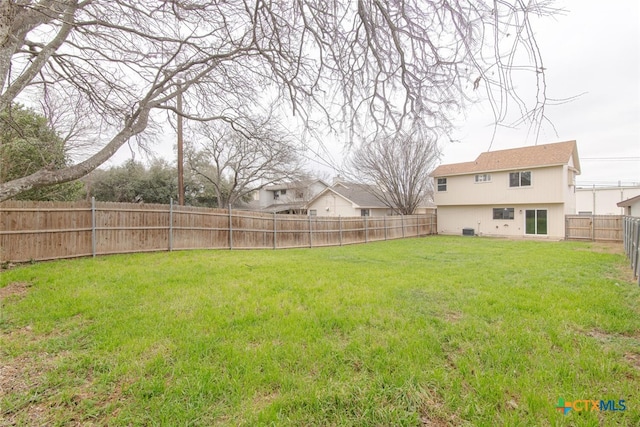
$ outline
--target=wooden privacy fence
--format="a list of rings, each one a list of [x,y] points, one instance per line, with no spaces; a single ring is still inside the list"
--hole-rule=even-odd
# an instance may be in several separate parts
[[[623,217],[619,215],[567,215],[565,218],[565,239],[570,240],[614,241],[623,241]]]
[[[640,285],[640,217],[633,217],[625,216],[623,219],[623,244],[626,255],[630,261],[632,270]]]
[[[178,206],[172,203],[168,205],[111,203],[107,202],[9,202],[0,203],[0,262],[22,262],[32,260],[44,260],[108,254],[189,249],[239,249],[315,247],[341,245],[436,234],[436,215],[368,217],[317,217],[301,215],[281,215],[233,210]]]

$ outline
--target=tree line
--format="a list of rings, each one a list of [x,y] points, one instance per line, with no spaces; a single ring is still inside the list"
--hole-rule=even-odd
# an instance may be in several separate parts
[[[290,140],[270,138],[268,127],[262,128],[263,137],[248,139],[220,125],[202,125],[191,137],[200,142],[189,144],[184,180],[186,204],[194,206],[224,207],[249,201],[252,192],[269,184],[295,179],[304,175],[297,149]],[[152,203],[168,203],[171,198],[178,200],[178,176],[177,167],[162,159],[152,159],[148,166],[141,161],[129,160],[123,164],[106,169],[97,169],[78,180],[30,190],[16,196],[15,200],[58,201],[70,201],[93,197],[100,201]],[[64,147],[63,140],[42,115],[21,105],[14,105],[11,109],[0,113],[0,182],[6,182],[42,168],[59,168],[69,164],[69,156]]]
[[[453,118],[479,99],[490,102],[493,124],[518,123],[530,127],[535,134],[545,120],[546,92],[545,68],[534,34],[535,20],[558,12],[551,1],[529,0],[482,1],[425,0],[391,1],[369,0],[290,1],[236,0],[214,2],[208,0],[0,0],[0,112],[9,118],[20,103],[36,109],[57,133],[61,147],[48,149],[30,139],[23,139],[38,161],[25,166],[8,160],[18,143],[1,148],[0,201],[31,194],[78,180],[105,163],[126,143],[135,144],[149,151],[164,129],[163,124],[180,115],[205,139],[237,140],[244,149],[221,158],[214,144],[192,149],[191,167],[214,187],[217,201],[227,203],[245,197],[239,186],[257,182],[255,174],[263,174],[260,159],[283,158],[304,148],[302,133],[314,136],[331,133],[350,149],[382,154],[376,144],[404,146],[385,153],[416,153],[409,141],[418,140],[433,148],[453,130]],[[7,119],[17,134],[27,135],[28,124]],[[236,196],[215,183],[216,179],[237,189]],[[385,191],[408,186],[376,182]],[[240,176],[234,172],[241,169],[253,172]],[[177,99],[184,99],[184,107],[178,108]],[[289,165],[276,171],[289,171]]]

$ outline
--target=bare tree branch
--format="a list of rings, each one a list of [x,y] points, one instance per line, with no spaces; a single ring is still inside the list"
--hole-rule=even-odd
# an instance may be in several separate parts
[[[188,167],[192,172],[210,182],[215,189],[219,207],[234,205],[243,200],[251,193],[268,185],[287,180],[295,179],[301,175],[300,159],[297,146],[285,131],[274,126],[273,121],[264,119],[260,122],[247,124],[244,132],[237,132],[231,126],[220,123],[199,123],[192,139],[200,142],[193,143],[187,154]]]
[[[400,132],[392,136],[384,137],[379,135],[376,139],[364,144],[354,152],[351,161],[360,181],[374,185],[378,190],[374,194],[384,203],[399,214],[410,215],[423,203],[429,200],[432,190],[429,175],[439,157],[439,152],[436,141],[432,137],[416,130],[412,133]]]
[[[534,131],[545,120],[546,88],[543,63],[532,29],[531,18],[556,12],[546,0],[459,1],[455,0],[325,0],[234,0],[213,2],[208,0],[0,0],[0,112],[18,100],[24,103],[47,94],[82,104],[85,119],[94,124],[90,157],[62,169],[38,173],[19,182],[0,183],[0,201],[32,187],[75,179],[102,163],[132,137],[151,139],[154,122],[153,109],[171,109],[181,80],[187,117],[199,120],[224,120],[238,125],[251,116],[251,107],[276,104],[289,110],[308,126],[322,119],[326,125],[348,132],[351,139],[369,140],[377,134],[388,134],[418,120],[437,134],[451,130],[451,117],[477,96],[473,90],[484,89],[494,109],[496,123],[507,121],[512,106]],[[516,91],[516,79],[526,73],[533,91]]]

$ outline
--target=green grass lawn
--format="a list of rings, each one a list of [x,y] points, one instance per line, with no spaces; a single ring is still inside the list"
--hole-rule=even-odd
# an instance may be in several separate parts
[[[510,425],[640,425],[640,289],[631,280],[627,261],[617,248],[588,243],[524,241],[439,236],[332,248],[270,251],[194,251],[113,256],[25,265],[2,273],[0,320],[0,425],[267,425]],[[626,411],[570,411],[565,415],[556,409],[560,397],[566,401],[587,400],[625,400]]]

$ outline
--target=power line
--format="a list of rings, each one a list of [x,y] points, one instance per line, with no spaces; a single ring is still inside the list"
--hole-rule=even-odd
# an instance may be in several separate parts
[[[640,161],[640,157],[581,157],[580,159],[581,161],[585,160],[592,161]]]

